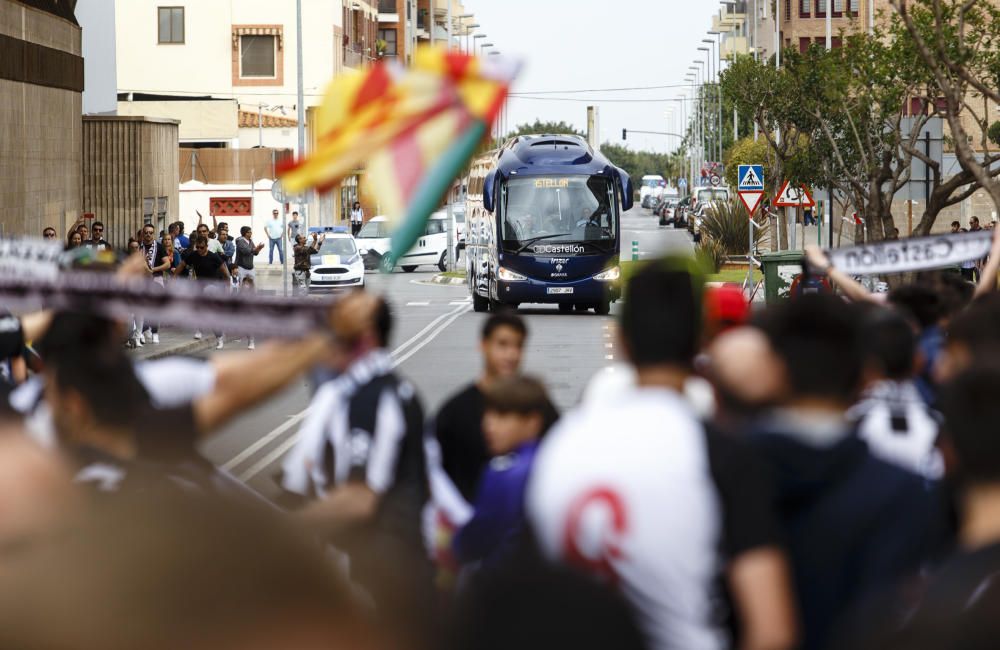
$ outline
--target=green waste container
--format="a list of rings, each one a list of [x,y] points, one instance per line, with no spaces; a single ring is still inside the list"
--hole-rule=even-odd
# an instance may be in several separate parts
[[[794,250],[768,253],[761,256],[762,271],[764,279],[765,298],[767,304],[773,304],[788,297],[790,288],[794,278],[802,272],[801,262],[804,254],[802,250]]]

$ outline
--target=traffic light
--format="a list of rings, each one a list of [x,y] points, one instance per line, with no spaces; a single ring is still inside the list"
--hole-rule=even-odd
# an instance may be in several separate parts
[[[627,138],[627,130],[628,129],[624,128],[622,130],[622,138],[624,142]]]

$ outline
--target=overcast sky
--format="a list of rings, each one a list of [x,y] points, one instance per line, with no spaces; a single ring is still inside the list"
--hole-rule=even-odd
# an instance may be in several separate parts
[[[593,0],[465,0],[465,5],[487,37],[478,43],[490,42],[504,54],[520,57],[525,66],[513,92],[517,93],[568,90],[679,85],[697,55],[706,54],[697,50],[711,25],[711,16],[721,8],[716,0],[615,0],[608,2]],[[676,131],[680,126],[680,119],[666,116],[668,105],[679,111],[679,102],[627,103],[600,101],[611,99],[658,99],[680,97],[682,87],[631,92],[549,95],[553,97],[589,98],[599,107],[601,140],[621,143],[621,128],[652,131]],[[510,125],[541,120],[565,120],[585,131],[587,102],[510,98]],[[653,135],[629,135],[628,144],[631,148],[668,151],[668,137]],[[669,149],[677,146],[676,138],[669,138]]]

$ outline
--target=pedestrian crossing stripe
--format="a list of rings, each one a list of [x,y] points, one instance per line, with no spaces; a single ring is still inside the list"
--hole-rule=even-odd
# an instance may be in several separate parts
[[[744,190],[763,189],[763,183],[758,173],[753,165],[746,166],[746,171],[742,176],[739,182],[739,188]]]

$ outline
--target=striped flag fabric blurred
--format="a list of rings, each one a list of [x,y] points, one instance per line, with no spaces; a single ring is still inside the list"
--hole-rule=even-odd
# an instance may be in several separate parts
[[[316,117],[316,147],[307,157],[285,164],[278,172],[287,193],[297,194],[309,189],[327,191],[364,163],[369,177],[369,183],[391,224],[392,242],[389,254],[393,262],[411,248],[422,233],[429,215],[435,210],[458,174],[465,168],[480,142],[487,137],[518,69],[518,64],[502,57],[480,58],[439,47],[417,49],[411,68],[394,61],[381,61],[367,70],[340,75],[330,83]]]

